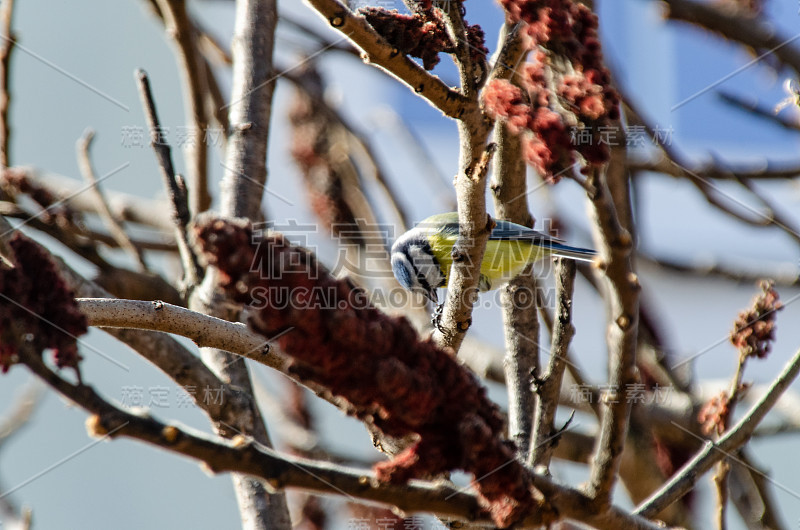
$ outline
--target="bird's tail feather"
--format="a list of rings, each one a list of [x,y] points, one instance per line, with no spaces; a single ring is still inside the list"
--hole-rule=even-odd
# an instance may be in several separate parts
[[[597,255],[596,251],[589,249],[568,246],[558,243],[553,243],[549,246],[553,256],[562,257],[582,261],[592,262]]]

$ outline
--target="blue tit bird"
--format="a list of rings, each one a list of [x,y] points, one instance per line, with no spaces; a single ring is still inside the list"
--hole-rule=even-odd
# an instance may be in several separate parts
[[[398,238],[392,246],[391,263],[395,277],[405,289],[423,294],[434,303],[438,303],[437,288],[446,286],[453,261],[451,253],[459,235],[458,213],[452,212],[432,216],[422,221]],[[528,264],[550,255],[591,262],[597,253],[593,250],[568,246],[558,239],[520,225],[506,221],[498,220],[488,239],[480,269],[479,290],[483,292],[497,288],[521,273]]]

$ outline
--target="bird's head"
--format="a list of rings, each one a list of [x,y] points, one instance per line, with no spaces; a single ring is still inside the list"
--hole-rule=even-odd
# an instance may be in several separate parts
[[[435,303],[438,303],[437,287],[444,285],[446,278],[433,252],[430,244],[424,232],[414,229],[402,235],[393,245],[391,255],[391,263],[394,275],[398,281],[404,288],[413,292],[419,292]]]

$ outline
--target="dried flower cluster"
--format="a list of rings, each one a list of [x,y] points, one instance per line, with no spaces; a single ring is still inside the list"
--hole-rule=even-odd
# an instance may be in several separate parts
[[[291,153],[301,173],[312,209],[321,223],[329,229],[332,235],[343,238],[348,243],[363,244],[363,234],[356,221],[353,200],[361,195],[358,170],[353,164],[348,145],[347,131],[338,123],[332,120],[321,102],[323,97],[323,80],[311,64],[298,74],[298,79],[305,89],[296,91],[289,113],[292,132]]]
[[[255,242],[251,227],[206,217],[195,226],[194,232],[199,252],[222,272],[224,287],[237,302],[250,305],[249,327],[266,337],[274,337],[292,361],[289,371],[302,381],[325,387],[335,396],[350,403],[351,413],[394,439],[414,435],[416,442],[390,461],[375,465],[379,480],[398,482],[460,469],[482,479],[473,483],[497,525],[507,526],[537,507],[528,472],[515,460],[513,445],[503,440],[503,420],[476,378],[448,353],[427,340],[421,341],[405,318],[388,316],[366,303],[366,294],[349,282],[332,277],[308,251],[292,245],[279,235],[269,235]]]
[[[525,160],[547,179],[555,183],[559,171],[574,164],[578,153],[586,165],[601,165],[609,159],[609,141],[602,136],[619,117],[619,97],[611,85],[609,72],[604,66],[600,42],[597,31],[597,18],[587,6],[572,0],[500,0],[511,23],[523,23],[524,41],[530,57],[512,80],[492,80],[484,91],[484,103],[490,116],[504,120],[512,132],[522,135]]]
[[[54,196],[52,192],[38,183],[24,170],[15,168],[10,168],[3,171],[2,176],[2,183],[4,189],[15,195],[20,194],[28,195],[43,211],[41,215],[42,220],[47,223],[55,223],[63,225],[74,223],[75,213],[58,197]]]
[[[389,44],[405,54],[421,59],[425,69],[432,70],[439,62],[439,52],[452,53],[457,49],[446,31],[441,10],[431,1],[418,1],[409,2],[412,13],[406,14],[378,7],[368,7],[358,10],[370,24]],[[484,64],[487,52],[484,33],[479,25],[467,25],[467,38],[473,64]]]
[[[730,412],[729,403],[729,396],[727,391],[723,391],[718,395],[713,397],[703,406],[698,415],[698,420],[702,425],[702,430],[707,435],[713,433],[720,435],[725,431],[728,421]]]
[[[748,358],[766,358],[771,348],[771,344],[774,340],[776,312],[783,308],[772,281],[762,281],[759,285],[762,292],[753,299],[752,307],[739,313],[730,336],[731,343],[739,350],[739,375]],[[703,431],[707,434],[715,433],[720,436],[728,427],[732,408],[740,398],[741,394],[749,388],[750,384],[738,382],[730,392],[724,392],[705,403],[698,416],[698,420],[703,426]]]
[[[48,349],[52,350],[58,367],[71,367],[77,370],[79,359],[76,337],[87,333],[87,320],[79,310],[72,293],[58,274],[55,266],[40,246],[17,231],[9,242],[9,246],[13,252],[16,264],[14,268],[0,268],[0,366],[3,372],[7,372],[17,354],[20,341],[27,341],[38,353]]]
[[[784,307],[779,300],[779,296],[772,281],[763,281],[760,285],[762,292],[754,298],[752,308],[741,312],[736,320],[730,338],[731,342],[739,351],[742,356],[763,358],[767,356],[771,349],[771,344],[775,339],[775,321],[777,312]]]

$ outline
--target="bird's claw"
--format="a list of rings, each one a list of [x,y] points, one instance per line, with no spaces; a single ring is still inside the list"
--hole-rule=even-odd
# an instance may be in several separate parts
[[[442,331],[441,326],[441,321],[443,313],[444,303],[440,303],[442,304],[437,304],[432,314],[431,323],[437,330]]]

